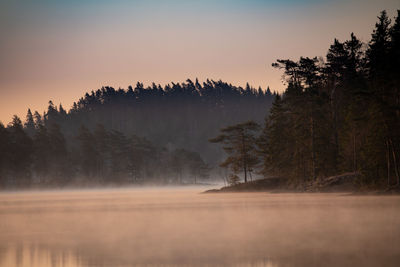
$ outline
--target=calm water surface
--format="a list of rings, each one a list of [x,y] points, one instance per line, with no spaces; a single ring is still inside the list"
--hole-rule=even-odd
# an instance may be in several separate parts
[[[351,196],[343,194],[270,194],[266,193],[200,194],[203,188],[147,189],[25,192],[15,193],[0,193],[0,266],[27,266],[31,267],[64,266],[78,267],[87,266],[278,266],[400,266],[400,196]]]

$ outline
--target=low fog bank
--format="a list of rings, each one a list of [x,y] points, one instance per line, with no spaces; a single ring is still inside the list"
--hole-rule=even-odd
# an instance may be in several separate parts
[[[59,182],[63,179],[53,178],[45,180],[39,178],[35,179],[28,183],[24,184],[18,184],[13,182],[0,184],[0,193],[24,191],[30,191],[69,190],[92,190],[123,189],[148,188],[146,187],[155,188],[159,187],[164,188],[177,188],[181,187],[186,188],[190,187],[199,188],[216,188],[224,186],[227,184],[225,178],[218,173],[214,172],[211,172],[212,174],[206,178],[202,177],[194,177],[185,173],[180,176],[170,175],[165,175],[162,177],[143,177],[140,179],[132,179],[128,176],[118,179],[103,179],[100,177],[95,177],[79,176],[69,180],[70,181]]]
[[[101,192],[112,193],[112,194],[117,193],[129,192],[133,193],[137,192],[146,193],[153,193],[156,191],[162,192],[167,191],[183,191],[206,192],[215,188],[219,188],[224,186],[224,182],[213,181],[208,183],[181,183],[183,184],[175,183],[166,184],[154,183],[145,183],[125,184],[83,183],[73,183],[63,186],[32,186],[20,188],[4,188],[0,189],[0,197],[9,195],[47,195],[45,194],[55,195],[67,193],[97,193]]]
[[[355,196],[336,194],[284,194],[250,193],[200,194],[204,189],[191,187],[167,188],[149,188],[135,189],[67,191],[0,193],[0,266],[51,266],[54,262],[62,266],[189,266],[386,266],[396,266],[400,260],[400,228],[400,196]]]

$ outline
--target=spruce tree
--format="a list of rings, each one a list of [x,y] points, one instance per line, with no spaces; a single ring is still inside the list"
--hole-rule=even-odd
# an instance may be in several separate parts
[[[30,109],[28,109],[26,117],[26,122],[25,120],[24,128],[27,134],[31,137],[33,137],[35,133],[35,124],[34,119],[32,113]]]
[[[18,116],[14,116],[12,122],[8,125],[8,129],[10,138],[10,148],[11,150],[9,154],[10,174],[13,180],[14,185],[23,186],[29,186],[31,183],[31,172],[32,154],[33,150],[31,138],[26,134],[23,128],[22,122]]]

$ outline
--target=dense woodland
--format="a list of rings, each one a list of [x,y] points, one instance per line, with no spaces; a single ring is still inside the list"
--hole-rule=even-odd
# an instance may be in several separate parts
[[[47,111],[42,114],[28,110],[25,122],[15,116],[7,126],[0,124],[0,183],[6,187],[14,187],[36,185],[52,186],[57,185],[152,183],[162,184],[195,183],[200,179],[207,179],[217,162],[223,155],[222,151],[208,142],[208,139],[217,133],[219,128],[234,123],[254,118],[261,123],[275,96],[270,90],[254,89],[248,85],[244,88],[236,87],[221,81],[207,81],[200,84],[198,80],[194,82],[188,80],[184,83],[173,83],[163,87],[154,84],[146,88],[140,83],[125,90],[105,87],[85,95],[67,111],[60,104],[57,108],[50,100]]]
[[[223,128],[220,136],[209,141],[222,143],[229,156],[221,165],[231,168],[230,181],[235,184],[238,180],[237,175],[243,173],[246,181],[247,174],[256,168],[264,176],[277,176],[289,178],[291,184],[299,186],[328,176],[351,172],[358,174],[357,185],[366,188],[381,188],[399,186],[400,158],[400,10],[392,23],[384,10],[379,16],[369,44],[364,44],[352,33],[347,41],[341,42],[336,39],[330,47],[325,59],[316,57],[312,58],[302,57],[297,61],[289,60],[278,60],[272,66],[283,70],[287,87],[283,94],[276,96],[261,132],[257,139],[257,126],[250,122]],[[253,157],[258,153],[258,158]]]
[[[359,173],[357,182],[360,187],[369,188],[399,187],[400,180],[400,10],[392,22],[384,10],[379,16],[370,40],[367,44],[363,43],[352,33],[345,42],[334,39],[325,57],[301,57],[297,62],[289,59],[279,60],[271,66],[281,69],[287,87],[282,94],[273,93],[269,90],[236,87],[220,81],[173,83],[163,87],[155,84],[146,88],[140,83],[125,90],[106,87],[86,94],[67,112],[61,105],[57,107],[50,101],[48,109],[43,115],[29,110],[24,124],[16,115],[8,126],[0,125],[0,182],[3,187],[42,185],[92,184],[97,183],[111,184],[151,182],[168,183],[197,182],[198,178],[205,179],[217,168],[214,163],[222,159],[224,150],[228,157],[219,165],[227,171],[222,175],[234,184],[242,179],[246,182],[255,175],[267,177],[276,176],[288,178],[291,184],[297,186],[329,176],[348,172]],[[222,149],[211,143],[223,143]]]

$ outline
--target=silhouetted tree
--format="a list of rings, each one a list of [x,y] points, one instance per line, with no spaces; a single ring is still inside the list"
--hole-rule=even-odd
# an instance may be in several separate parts
[[[48,133],[46,128],[43,124],[38,124],[35,134],[33,138],[33,145],[34,150],[33,157],[33,170],[36,176],[39,183],[44,183],[48,182],[49,177],[48,177],[50,169],[51,153],[51,147]]]
[[[19,117],[14,116],[12,121],[9,125],[8,128],[10,139],[10,153],[8,154],[9,158],[9,167],[14,184],[20,186],[29,186],[31,183],[31,168],[33,147],[32,146],[32,141],[28,135],[24,131],[22,123]]]
[[[277,96],[266,120],[264,129],[258,141],[259,152],[263,160],[261,171],[265,176],[278,174],[289,177],[292,181],[300,184],[307,180],[348,171],[361,173],[359,183],[363,186],[381,187],[385,184],[390,187],[395,179],[395,185],[399,185],[400,116],[399,105],[400,101],[398,72],[394,71],[400,64],[398,49],[399,23],[398,16],[393,25],[384,10],[379,17],[366,52],[363,45],[352,32],[348,41],[342,42],[336,39],[330,47],[324,64],[323,59],[300,57],[300,61],[286,60],[278,60],[273,66],[284,70],[284,76],[289,86],[281,96]]]
[[[5,186],[7,182],[7,180],[9,176],[10,159],[10,154],[12,153],[10,145],[11,145],[11,141],[10,138],[9,133],[3,124],[0,121],[0,186]]]
[[[255,146],[255,142],[256,138],[254,134],[259,130],[260,126],[252,120],[247,122],[227,127],[220,130],[222,134],[217,137],[209,140],[210,142],[223,144],[223,149],[229,155],[224,162],[219,165],[222,167],[230,168],[235,175],[240,172],[244,172],[244,182],[247,183],[247,176],[249,172],[251,173],[258,162]]]
[[[34,119],[32,113],[30,109],[28,109],[26,117],[26,120],[24,126],[26,133],[32,138],[35,133],[35,124]]]

